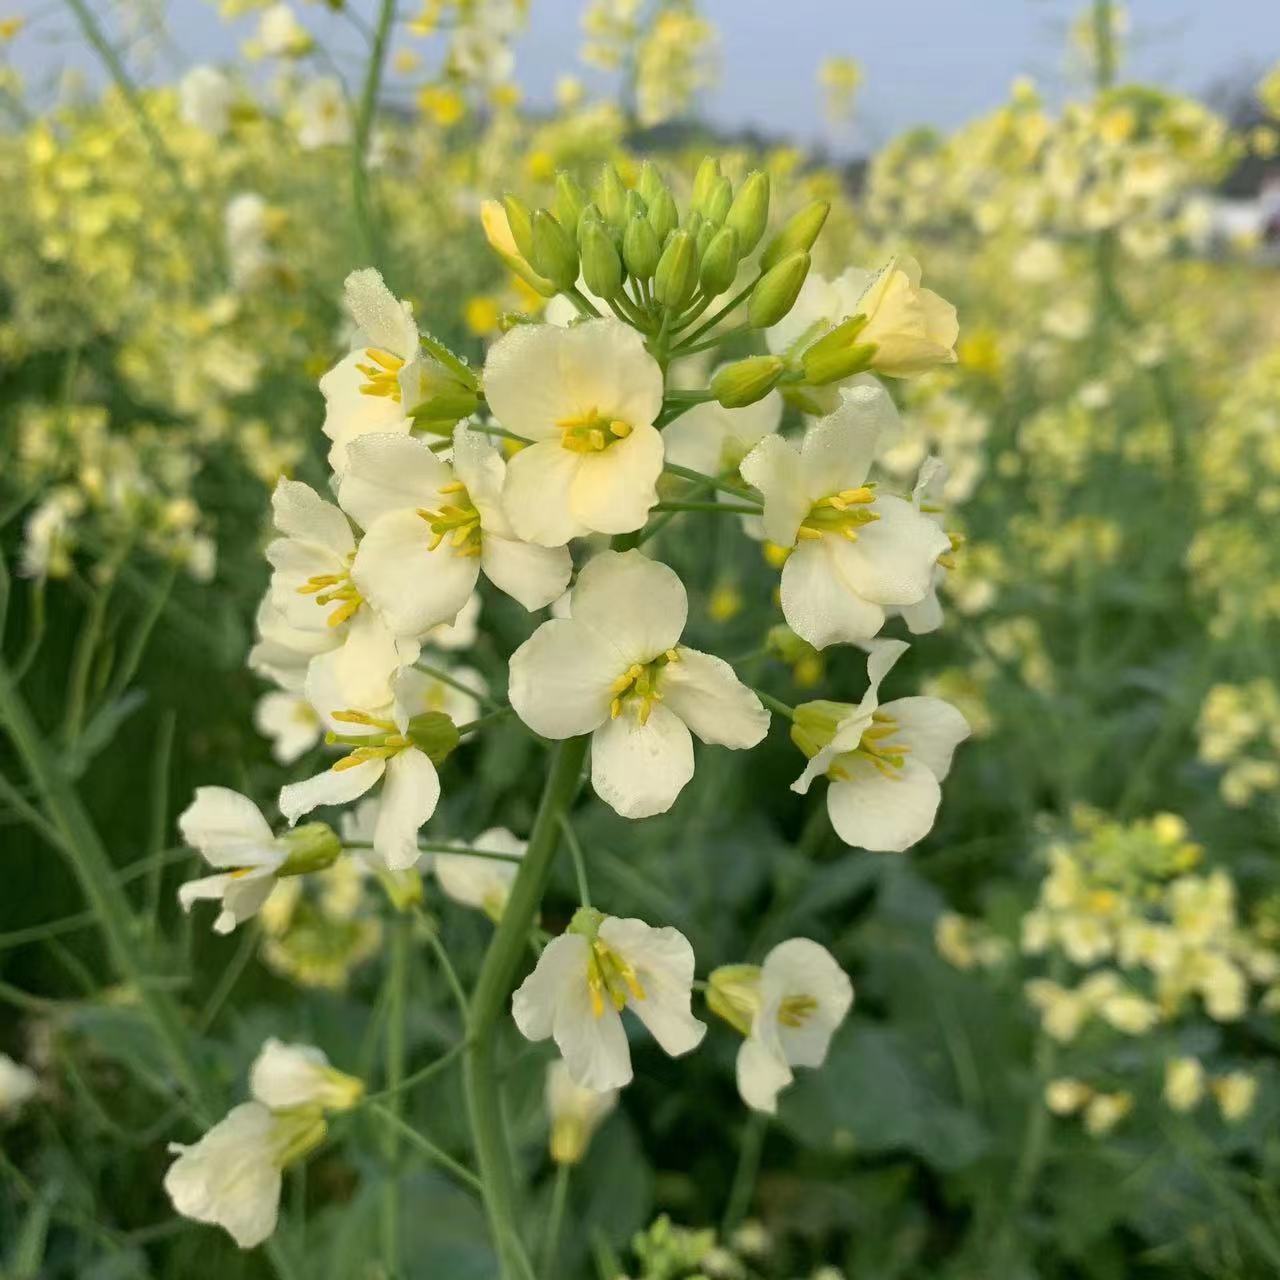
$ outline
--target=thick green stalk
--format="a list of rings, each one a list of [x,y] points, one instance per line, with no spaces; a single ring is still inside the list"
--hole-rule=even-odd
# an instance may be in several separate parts
[[[352,176],[355,213],[366,261],[381,269],[383,265],[381,236],[369,193],[367,154],[390,40],[396,17],[396,0],[381,0],[379,12],[352,135]]]
[[[135,990],[169,1059],[169,1067],[195,1106],[206,1118],[213,1112],[213,1101],[207,1085],[196,1068],[178,1011],[167,993],[150,982],[138,950],[139,935],[130,905],[92,822],[76,792],[47,749],[47,741],[39,729],[6,664],[0,660],[0,716],[40,798],[47,817],[59,834],[61,846],[100,924],[112,966],[118,978]]]
[[[388,1012],[384,1052],[385,1070],[384,1091],[389,1094],[387,1109],[395,1120],[400,1121],[404,1099],[400,1090],[405,1076],[406,1044],[406,1006],[410,952],[409,917],[400,913],[392,923],[389,969],[387,976]],[[399,1221],[400,1195],[398,1167],[399,1128],[389,1125],[385,1145],[389,1169],[383,1195],[382,1216],[382,1249],[384,1266],[389,1276],[399,1275]]]
[[[501,920],[496,928],[472,994],[469,1021],[470,1048],[465,1073],[468,1105],[478,1170],[484,1186],[485,1205],[504,1280],[527,1280],[530,1268],[519,1239],[516,1218],[516,1193],[512,1156],[504,1124],[494,1060],[495,1038],[499,1019],[504,1016],[515,977],[537,916],[561,834],[560,818],[574,799],[587,749],[587,736],[564,740],[555,748],[535,823]]]

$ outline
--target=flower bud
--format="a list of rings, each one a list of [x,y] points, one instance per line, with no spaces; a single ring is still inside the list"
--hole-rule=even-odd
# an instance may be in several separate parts
[[[431,711],[414,716],[409,722],[407,733],[415,745],[437,766],[441,765],[458,745],[459,732],[452,719],[446,713]]]
[[[714,186],[702,211],[705,218],[710,222],[718,226],[723,224],[732,204],[733,198],[732,185],[728,178],[722,177]]]
[[[805,382],[816,387],[844,379],[869,368],[877,347],[872,343],[860,343],[855,340],[867,325],[867,316],[857,315],[846,319],[804,350],[801,359]]]
[[[579,183],[569,174],[562,171],[557,174],[553,207],[557,219],[570,235],[576,237],[578,226],[583,210],[587,207],[588,197]]]
[[[636,216],[643,217],[647,215],[647,205],[638,192],[631,190],[627,192],[625,204],[625,221],[628,225]]]
[[[645,160],[642,165],[636,188],[648,207],[651,207],[654,200],[660,192],[666,192],[667,188],[656,166],[651,161]]]
[[[693,185],[691,199],[691,207],[701,213],[704,208],[721,176],[718,159],[708,156],[703,159],[696,173]]]
[[[778,323],[792,308],[809,270],[810,258],[808,252],[798,251],[787,256],[766,272],[753,291],[748,304],[748,324],[754,328],[768,328]]]
[[[700,281],[705,295],[712,297],[725,291],[731,286],[736,276],[740,257],[738,234],[733,228],[725,226],[715,233],[701,255],[700,270]]]
[[[533,261],[532,213],[518,197],[508,194],[503,196],[502,201],[511,235],[519,252],[526,260]]]
[[[707,1003],[712,1012],[727,1022],[744,1036],[750,1035],[755,1014],[760,1005],[759,993],[761,970],[759,966],[744,964],[718,966],[709,976],[706,992]]]
[[[762,269],[767,270],[792,253],[800,251],[808,252],[816,240],[829,213],[830,205],[825,201],[815,201],[791,217],[770,241],[763,252],[760,261]]]
[[[711,221],[702,220],[694,233],[695,251],[696,258],[700,262],[718,228]]]
[[[538,272],[552,282],[558,290],[566,291],[576,286],[579,270],[578,253],[573,240],[557,220],[548,210],[540,209],[533,215],[533,263]]]
[[[744,257],[751,253],[759,242],[767,226],[770,198],[770,184],[768,175],[757,169],[749,175],[737,193],[725,219],[725,226],[733,228],[738,233],[740,255]]]
[[[666,239],[677,226],[679,219],[678,209],[670,192],[663,188],[649,203],[648,218],[659,244],[664,244]]]
[[[692,295],[697,277],[697,266],[694,237],[688,232],[682,230],[672,234],[661,255],[655,270],[654,296],[657,302],[674,310],[682,308]]]
[[[624,257],[627,270],[638,279],[646,279],[653,275],[661,254],[661,245],[648,218],[632,218],[627,227],[624,239]]]
[[[717,401],[725,408],[741,408],[761,400],[777,383],[786,367],[783,358],[769,355],[748,357],[720,368],[710,380],[710,390]]]
[[[891,261],[870,283],[858,302],[858,313],[867,317],[861,340],[873,347],[871,366],[877,373],[894,377],[911,376],[941,364],[954,363],[958,326],[955,308],[933,291],[922,288],[920,267],[914,259],[908,257]]]
[[[481,206],[481,220],[487,241],[509,269],[543,297],[551,297],[558,291],[554,285],[536,272],[519,249],[510,226],[510,218],[503,205],[493,200],[485,200]]]
[[[581,258],[583,275],[588,291],[605,300],[613,299],[620,291],[623,277],[622,264],[612,238],[602,221],[592,219],[583,225]]]
[[[604,166],[594,193],[596,203],[599,207],[606,221],[619,229],[625,226],[627,190],[614,166],[609,164]]]
[[[336,861],[342,850],[341,840],[328,825],[322,822],[312,822],[286,832],[278,838],[288,851],[285,861],[277,872],[278,876],[301,875],[325,870]]]
[[[795,709],[790,734],[793,743],[810,760],[830,745],[841,722],[853,708],[848,705],[827,700],[816,700],[798,705]]]

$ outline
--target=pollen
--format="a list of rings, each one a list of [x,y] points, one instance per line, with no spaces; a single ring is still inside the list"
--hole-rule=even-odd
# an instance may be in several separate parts
[[[859,528],[880,519],[879,514],[867,508],[876,500],[874,483],[839,491],[815,502],[797,531],[797,538],[801,540],[814,540],[829,534],[837,534],[851,541],[857,541]]]
[[[417,513],[428,525],[433,536],[428,549],[433,552],[445,542],[458,555],[478,558],[482,551],[482,532],[480,515],[462,481],[454,480],[441,487],[438,492],[448,500],[436,508],[419,508]]]
[[[593,1017],[600,1018],[604,1014],[607,1000],[617,1012],[622,1010],[628,1000],[641,1001],[647,998],[647,994],[633,966],[605,943],[596,938],[591,942],[588,960],[587,982]]]
[[[611,699],[610,708],[611,718],[616,719],[626,710],[634,713],[640,726],[646,725],[654,706],[664,699],[659,684],[660,675],[666,665],[679,661],[678,651],[673,648],[668,650],[648,664],[634,663],[614,681],[610,688]]]
[[[601,413],[593,406],[583,412],[557,420],[556,424],[562,432],[561,445],[572,452],[586,453],[603,451],[613,443],[630,435],[634,428],[628,423]]]
[[[383,397],[399,402],[401,398],[398,374],[406,361],[381,348],[368,348],[365,352],[368,363],[357,363],[356,368],[366,377],[360,388],[361,393],[368,396]]]
[[[355,556],[348,556],[347,568],[337,573],[314,575],[296,589],[299,594],[313,596],[316,604],[322,607],[336,603],[337,607],[328,615],[326,622],[329,627],[337,627],[352,617],[363,604],[363,597],[350,578],[350,564]]]

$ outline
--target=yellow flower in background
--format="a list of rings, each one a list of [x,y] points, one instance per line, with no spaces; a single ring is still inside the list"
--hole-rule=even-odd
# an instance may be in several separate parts
[[[396,51],[392,60],[393,69],[400,74],[410,74],[421,66],[422,60],[421,55],[414,49],[403,48]]]
[[[491,295],[475,295],[466,302],[463,314],[464,323],[469,331],[477,337],[485,337],[498,330],[501,311],[500,303]]]
[[[825,58],[819,66],[818,81],[824,95],[824,110],[829,122],[836,123],[848,120],[853,114],[856,95],[863,82],[863,72],[860,64],[851,57],[842,55]]]
[[[7,42],[12,40],[24,29],[26,22],[25,17],[19,15],[0,19],[0,42]]]
[[[1003,367],[999,336],[993,328],[976,328],[967,331],[958,344],[957,349],[958,362],[965,371],[993,379],[999,377]]]
[[[458,90],[445,85],[430,85],[422,88],[417,95],[417,104],[422,113],[442,128],[449,128],[457,124],[466,116],[466,100]]]

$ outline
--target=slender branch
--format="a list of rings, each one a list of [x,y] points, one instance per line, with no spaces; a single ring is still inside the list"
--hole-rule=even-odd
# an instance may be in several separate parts
[[[754,280],[717,311],[695,330],[686,336],[671,351],[671,355],[675,356],[684,354],[706,333],[741,304],[753,291],[762,276],[758,275]]]
[[[530,839],[503,914],[490,943],[472,996],[469,1032],[472,1042],[466,1070],[467,1097],[478,1167],[483,1184],[485,1205],[504,1280],[526,1277],[532,1272],[517,1233],[514,1168],[503,1117],[494,1060],[495,1038],[551,869],[561,831],[560,815],[568,809],[577,791],[589,740],[584,735],[557,744]]]
[[[396,0],[381,0],[352,136],[352,169],[353,201],[366,259],[378,268],[383,265],[381,235],[370,203],[367,161],[368,148],[391,35],[396,16]]]
[[[388,976],[388,1013],[384,1046],[385,1089],[391,1096],[389,1108],[376,1104],[373,1109],[395,1121],[387,1136],[385,1151],[390,1169],[384,1188],[381,1219],[383,1263],[388,1275],[398,1275],[400,1270],[399,1210],[400,1206],[399,1173],[397,1167],[399,1129],[406,1128],[400,1118],[403,1102],[399,1091],[405,1075],[406,1041],[406,1013],[409,959],[409,918],[401,914],[392,923]]]
[[[739,1147],[739,1155],[722,1225],[722,1234],[727,1237],[744,1220],[754,1193],[768,1121],[768,1117],[764,1113],[753,1111],[746,1121]]]
[[[773,711],[784,716],[788,719],[794,721],[795,715],[794,708],[760,689],[753,687],[752,690],[764,705]]]
[[[466,1186],[476,1192],[482,1191],[481,1181],[475,1174],[422,1134],[408,1125],[393,1112],[379,1103],[373,1103],[368,1108],[371,1113],[379,1117],[397,1136],[402,1137],[433,1161],[445,1169]]]
[[[538,1272],[545,1280],[557,1280],[556,1263],[569,1186],[570,1173],[572,1166],[566,1163],[559,1163],[556,1169],[551,1206],[544,1237]]]
[[[667,461],[662,469],[666,472],[706,487],[728,493],[740,499],[747,497],[747,487],[739,481],[735,482],[726,480],[720,477],[714,477]]]
[[[760,515],[763,508],[757,505],[748,505],[742,502],[734,503],[725,503],[713,501],[670,501],[660,502],[651,508],[651,512],[702,512],[714,514],[727,514]]]
[[[463,1041],[452,1048],[429,1064],[405,1077],[393,1088],[388,1087],[375,1093],[366,1095],[357,1106],[371,1105],[395,1094],[409,1091],[442,1071],[462,1055],[467,1046],[467,1042]]]
[[[582,907],[591,907],[591,900],[583,851],[567,815],[562,813],[560,817],[560,826],[572,858],[580,901]]]
[[[455,690],[474,698],[486,707],[496,708],[499,704],[486,694],[482,693],[460,681],[445,670],[420,660],[413,665],[419,670]]]

